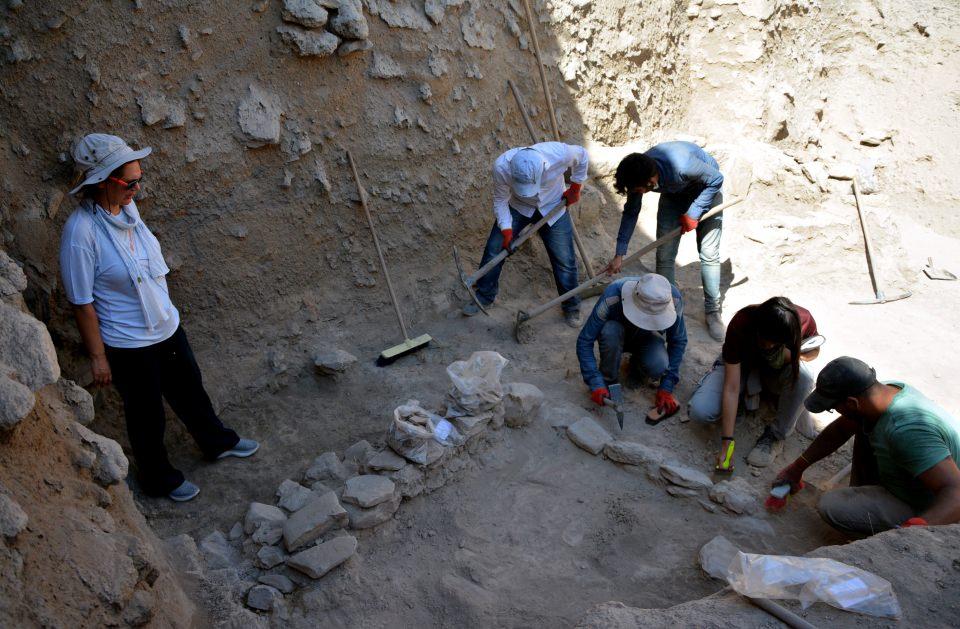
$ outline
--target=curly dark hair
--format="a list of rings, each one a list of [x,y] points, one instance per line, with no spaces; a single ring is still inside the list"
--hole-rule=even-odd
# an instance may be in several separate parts
[[[618,165],[615,176],[615,189],[619,194],[624,195],[633,188],[647,184],[653,175],[658,172],[655,161],[646,154],[632,153],[624,158]]]

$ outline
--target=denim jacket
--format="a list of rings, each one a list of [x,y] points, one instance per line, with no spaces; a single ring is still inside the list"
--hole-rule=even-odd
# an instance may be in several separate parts
[[[682,141],[674,141],[656,145],[644,153],[655,160],[659,173],[659,181],[656,191],[662,194],[696,194],[686,213],[690,218],[697,219],[711,207],[716,196],[720,192],[724,179],[715,159],[695,144]],[[642,195],[628,192],[617,237],[616,255],[625,255],[630,240],[635,229],[641,207]]]
[[[619,322],[625,326],[636,327],[625,317],[621,303],[621,287],[628,277],[611,283],[598,300],[578,337],[576,347],[582,378],[591,390],[606,386],[594,353],[594,346],[605,323],[610,320]],[[669,362],[668,368],[661,380],[660,388],[671,393],[679,380],[679,371],[687,343],[687,335],[683,315],[683,306],[681,294],[675,286],[671,286],[677,317],[673,325],[667,329],[655,333],[665,337]]]

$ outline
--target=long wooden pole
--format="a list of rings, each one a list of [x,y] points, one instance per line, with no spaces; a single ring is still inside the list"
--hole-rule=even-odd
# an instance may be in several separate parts
[[[508,79],[507,82],[513,94],[525,125],[529,133],[532,143],[538,143],[538,139],[517,87],[512,80]]]
[[[524,0],[524,6],[529,26],[529,30],[547,106],[554,138],[558,142],[561,138],[552,99],[546,76],[532,11],[529,0]],[[574,221],[571,214],[571,226],[573,238],[587,274],[590,279],[595,277],[594,271],[582,242]]]
[[[401,330],[405,340],[409,340],[409,336],[401,312],[398,300],[388,270],[378,237],[377,231],[368,208],[366,192],[361,183],[354,160],[350,151],[348,150],[347,155],[360,197],[363,210],[366,216],[386,282]]]

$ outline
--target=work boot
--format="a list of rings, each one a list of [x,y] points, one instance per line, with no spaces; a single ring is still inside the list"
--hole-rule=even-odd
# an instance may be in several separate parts
[[[771,464],[782,451],[784,446],[784,440],[776,438],[771,428],[767,426],[764,431],[747,457],[747,462],[751,465],[757,467],[766,467]]]
[[[570,327],[576,329],[580,327],[581,319],[580,310],[572,310],[570,311],[564,311],[564,317],[565,323]]]
[[[462,308],[462,312],[464,316],[471,317],[481,312],[481,310],[475,301],[470,301]],[[484,304],[484,308],[488,310],[493,307],[493,302],[488,304]]]
[[[710,335],[715,341],[722,342],[725,336],[725,326],[722,320],[719,311],[705,314],[705,319],[708,331]]]

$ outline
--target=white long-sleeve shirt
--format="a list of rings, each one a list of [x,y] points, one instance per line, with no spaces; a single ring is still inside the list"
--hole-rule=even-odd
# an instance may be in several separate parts
[[[525,217],[530,218],[539,210],[543,216],[559,202],[565,189],[564,174],[567,168],[571,168],[571,183],[582,183],[586,180],[589,160],[587,152],[583,147],[559,142],[545,142],[526,147],[513,148],[503,153],[496,159],[493,169],[493,210],[500,230],[512,228],[512,220],[509,208],[512,207]],[[510,162],[514,155],[523,148],[532,148],[542,155],[545,161],[545,166],[541,181],[540,191],[535,199],[518,197],[513,194],[511,183]],[[554,215],[547,223],[551,226],[564,215],[565,209]]]

